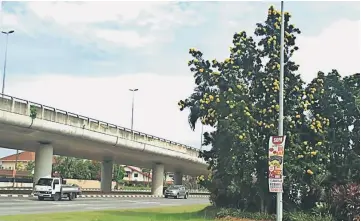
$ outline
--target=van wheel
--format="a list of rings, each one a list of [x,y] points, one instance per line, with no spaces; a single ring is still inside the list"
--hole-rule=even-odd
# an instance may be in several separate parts
[[[69,195],[68,193],[68,197],[69,201],[70,201],[74,200],[75,196],[75,194],[74,193],[70,193]]]
[[[61,198],[59,193],[55,193],[53,196],[53,201],[59,201],[60,199]]]
[[[45,200],[44,199],[44,197],[38,196],[38,200],[41,201]]]
[[[188,193],[186,193],[184,197],[184,199],[187,199],[188,197]]]

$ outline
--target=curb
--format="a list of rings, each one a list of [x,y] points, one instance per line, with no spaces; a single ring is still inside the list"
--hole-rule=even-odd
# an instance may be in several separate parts
[[[29,191],[34,189],[32,188],[8,188],[0,187],[0,190],[11,191]],[[126,189],[122,190],[111,190],[114,192],[151,192],[151,190],[133,190]],[[87,191],[91,192],[92,191],[96,192],[100,191],[100,189],[94,188],[82,188],[82,191],[88,192]],[[206,191],[201,191],[191,190],[188,192],[192,193],[196,193],[205,194],[210,193]]]
[[[158,195],[160,196],[154,195],[81,195],[77,197],[80,198],[162,198],[165,196],[163,195]],[[35,196],[27,194],[28,195],[22,194],[0,194],[0,197],[11,198],[28,198],[35,197]],[[192,198],[203,198],[210,197],[207,195],[190,195],[187,197]]]

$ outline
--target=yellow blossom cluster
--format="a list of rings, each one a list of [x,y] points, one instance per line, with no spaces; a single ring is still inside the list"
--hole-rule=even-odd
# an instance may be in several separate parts
[[[205,180],[204,175],[200,175],[202,176],[197,176],[197,181],[198,183],[201,182]]]
[[[316,114],[316,117],[313,119],[312,120],[310,125],[310,129],[314,131],[316,133],[318,132],[323,133],[324,125],[329,126],[329,119],[321,117],[319,114]]]
[[[240,134],[238,138],[242,141],[243,140],[246,138],[246,133],[241,133],[243,134]]]

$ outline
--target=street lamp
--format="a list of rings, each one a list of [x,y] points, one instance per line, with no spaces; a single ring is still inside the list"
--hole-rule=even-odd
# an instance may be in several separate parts
[[[131,129],[133,132],[133,126],[134,112],[134,95],[137,90],[138,92],[138,89],[134,88],[136,89],[130,89],[128,90],[132,92],[132,108],[131,123]]]
[[[6,71],[7,57],[8,38],[9,34],[15,33],[14,32],[14,30],[9,30],[11,31],[1,31],[1,33],[6,35],[5,55],[4,60],[3,72],[2,87],[2,95],[4,94],[5,86]],[[14,167],[15,173],[13,175],[13,187],[15,186],[16,172],[18,160],[19,151],[17,148],[16,153],[15,169]]]
[[[14,32],[14,30],[9,30],[11,31],[2,31],[1,33],[6,35],[6,39],[5,52],[4,65],[3,70],[3,74],[2,89],[2,94],[4,94],[5,84],[6,71],[7,55],[8,38],[9,34],[15,33]]]

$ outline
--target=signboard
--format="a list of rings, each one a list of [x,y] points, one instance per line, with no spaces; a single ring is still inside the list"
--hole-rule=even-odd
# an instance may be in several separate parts
[[[268,153],[269,157],[268,159],[269,171],[268,176],[269,174],[269,191],[272,192],[283,192],[283,170],[284,152],[286,136],[271,136],[269,140],[269,149]]]

